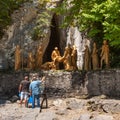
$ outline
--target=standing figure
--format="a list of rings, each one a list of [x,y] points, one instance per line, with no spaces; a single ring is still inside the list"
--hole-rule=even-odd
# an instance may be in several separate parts
[[[89,45],[85,45],[85,49],[84,53],[85,51],[84,58],[84,70],[90,70],[91,66],[90,62],[91,64],[90,56],[90,52],[88,46]]]
[[[20,68],[21,70],[21,50],[19,45],[17,45],[15,51],[15,71],[19,70]]]
[[[53,51],[52,50],[51,58],[54,63],[55,67],[56,65],[56,70],[60,69],[59,68],[59,62],[57,60],[58,57],[62,57],[60,55],[59,49],[58,51],[58,47],[55,47]]]
[[[64,61],[63,62],[65,70],[72,70],[72,66],[71,57],[72,49],[69,44],[67,48],[66,46],[64,53],[64,57],[63,55]]]
[[[100,53],[101,61],[101,66],[100,66],[102,70],[103,65],[103,61],[105,64],[107,69],[108,68],[110,67],[109,62],[109,46],[107,42],[107,40],[104,40],[103,42],[101,54]]]
[[[75,45],[73,45],[71,56],[71,63],[72,61],[73,70],[77,70],[77,50]]]
[[[93,70],[95,70],[99,68],[98,56],[98,52],[97,47],[95,41],[93,44],[93,48],[91,58],[92,56],[92,62]]]
[[[41,91],[40,86],[43,81],[44,81],[45,77],[44,76],[41,81],[41,78],[39,81],[38,78],[35,76],[33,76],[33,79],[31,83],[30,82],[29,91],[30,89],[30,94],[32,97],[32,108],[35,108],[35,100],[37,100],[37,107],[40,107],[40,97]]]
[[[41,45],[40,45],[37,50],[36,59],[36,68],[39,69],[40,69],[43,61],[43,50]]]
[[[27,105],[28,95],[30,82],[29,81],[28,76],[26,76],[25,75],[24,80],[22,80],[19,86],[19,93],[21,93],[20,100],[20,101],[21,106],[24,99],[25,101],[25,107],[27,107]]]
[[[33,70],[35,67],[35,60],[32,52],[29,52],[28,55],[28,65],[27,65],[30,70]]]

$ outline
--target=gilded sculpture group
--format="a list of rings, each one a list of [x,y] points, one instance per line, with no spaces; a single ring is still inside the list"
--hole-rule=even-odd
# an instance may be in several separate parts
[[[23,69],[22,67],[25,67],[23,65],[24,63],[28,65],[25,66],[30,70],[34,70],[40,68],[42,64],[42,56],[43,58],[42,46],[38,46],[38,48],[36,52],[36,55],[32,55],[34,54],[30,51],[28,54],[28,56],[25,60],[22,55],[23,51],[21,49],[19,45],[17,45],[15,51],[15,71]]]
[[[77,50],[74,44],[71,48],[70,44],[66,47],[65,48],[64,54],[65,55],[61,56],[59,51],[57,47],[55,47],[51,55],[52,63],[54,67],[51,69],[59,70],[59,64],[62,63],[63,63],[65,71],[66,70],[77,70]]]
[[[37,49],[36,55],[32,55],[34,54],[31,52],[28,53],[27,64],[27,68],[30,70],[40,69],[49,70],[59,70],[60,63],[63,63],[64,69],[67,70],[76,70],[78,69],[77,64],[77,50],[75,45],[71,46],[69,43],[68,45],[65,49],[63,56],[61,56],[59,51],[58,48],[59,47],[55,47],[51,54],[51,62],[47,62],[43,64],[42,62],[43,56],[42,46],[40,45]],[[99,62],[98,50],[95,41],[93,44],[93,48],[91,53],[87,45],[85,46],[84,55],[84,63],[83,68],[84,70],[88,70],[92,69],[95,70],[101,68],[102,70],[104,64],[105,66],[105,68],[109,68],[109,46],[107,41],[105,40],[104,39],[103,44],[101,49],[100,60]],[[24,60],[22,62],[21,52],[22,52],[19,45],[16,46],[15,55],[15,71],[20,70],[22,65],[22,63]]]
[[[84,46],[87,48],[85,48],[84,63],[84,70],[88,70],[93,69],[93,70],[102,69],[104,67],[105,68],[109,68],[110,67],[109,60],[109,47],[108,42],[109,41],[105,40],[104,39],[103,44],[100,50],[101,50],[100,56],[99,57],[97,46],[95,42],[93,44],[93,48],[91,54],[88,47],[89,46]]]

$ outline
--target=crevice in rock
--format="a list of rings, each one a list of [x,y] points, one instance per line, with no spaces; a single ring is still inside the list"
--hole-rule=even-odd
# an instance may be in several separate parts
[[[51,26],[50,30],[51,28],[51,33],[49,43],[47,47],[44,55],[43,62],[51,61],[51,54],[54,49],[54,47],[58,47],[60,51],[60,39],[59,26],[59,22],[58,24],[59,20],[59,19],[57,15],[55,14],[54,14],[52,19],[51,22]]]

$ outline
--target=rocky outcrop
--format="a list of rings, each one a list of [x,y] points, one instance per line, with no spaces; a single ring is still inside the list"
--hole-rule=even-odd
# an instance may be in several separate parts
[[[43,63],[47,62],[51,62],[51,54],[55,46],[56,47],[57,46],[59,48],[61,56],[63,56],[65,48],[67,45],[69,41],[67,39],[68,37],[71,38],[68,33],[69,29],[68,31],[67,28],[64,28],[64,29],[60,27],[63,22],[64,18],[64,16],[62,15],[57,15],[52,11],[47,11],[47,8],[54,8],[63,1],[61,0],[52,0],[48,2],[47,0],[46,4],[47,3],[45,7],[43,4],[44,8],[38,6],[38,2],[38,0],[32,0],[31,2],[27,2],[21,5],[21,7],[17,10],[15,10],[11,16],[12,17],[12,21],[11,25],[7,27],[8,28],[4,30],[5,32],[5,34],[1,40],[0,45],[0,50],[4,51],[5,55],[6,61],[8,61],[8,68],[10,69],[14,69],[14,61],[15,63],[14,56],[15,58],[14,54],[16,45],[20,45],[20,46],[22,50],[22,56],[23,60],[27,58],[28,56],[28,52],[32,50],[34,57],[36,53],[36,50],[39,44],[42,45],[43,49]],[[84,52],[80,52],[83,51],[84,51],[84,45],[88,43],[87,42],[86,40],[82,40],[81,34],[79,31],[77,27],[75,27],[74,36],[74,41],[72,44],[70,41],[71,47],[74,43],[75,44],[77,48],[77,52],[78,56],[77,65],[79,69],[83,69],[83,60]],[[33,36],[38,33],[39,29],[43,33],[41,36],[41,33],[37,39],[36,36],[33,40]],[[46,18],[41,18],[39,14],[46,13],[41,16],[44,16]],[[35,27],[37,27],[38,28],[35,33]],[[63,68],[63,65],[61,65],[61,68]],[[40,2],[42,3],[44,1],[39,1]],[[39,28],[40,27],[43,23],[43,26]],[[46,17],[49,16],[48,18]]]
[[[8,62],[8,67],[9,69],[13,69],[14,67],[14,54],[16,45],[20,45],[20,46],[22,50],[23,54],[22,53],[23,58],[26,58],[28,56],[28,52],[32,50],[32,51],[35,55],[36,49],[40,43],[43,47],[43,52],[45,52],[45,50],[49,42],[50,34],[50,27],[44,28],[46,33],[46,36],[42,39],[36,40],[38,41],[33,40],[32,36],[34,31],[34,27],[36,26],[36,22],[38,18],[38,13],[40,10],[37,6],[37,2],[36,2],[33,0],[33,2],[27,2],[21,5],[21,7],[17,10],[15,10],[11,16],[12,18],[12,24],[9,26],[4,30],[5,32],[3,37],[0,41],[0,50],[4,51],[6,60],[10,62]],[[51,19],[48,20],[51,21]]]

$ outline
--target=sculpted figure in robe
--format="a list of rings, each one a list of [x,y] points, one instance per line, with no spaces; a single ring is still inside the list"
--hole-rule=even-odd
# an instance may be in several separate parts
[[[99,68],[98,55],[98,51],[95,41],[93,44],[93,48],[91,58],[92,56],[92,62],[93,70],[95,70]]]
[[[41,45],[40,45],[37,50],[36,57],[36,68],[40,69],[43,61],[43,49]]]
[[[35,60],[32,52],[29,52],[28,55],[28,67],[31,71],[32,70],[35,68]]]
[[[60,57],[60,51],[59,53],[58,47],[55,47],[53,51],[52,50],[51,58],[54,62],[55,60],[59,55]]]
[[[108,68],[110,67],[109,62],[109,46],[107,40],[105,40],[103,41],[102,50],[100,55],[101,59],[101,63],[100,61],[101,65],[100,66],[102,70],[103,65],[103,61],[105,64],[107,69]]]
[[[90,52],[88,46],[86,44],[85,49],[84,53],[85,51],[84,58],[84,70],[90,70],[91,66],[90,62],[91,64],[90,60],[91,62],[90,57]]]
[[[72,50],[71,57],[71,61],[73,68],[73,70],[77,70],[78,69],[77,66],[77,50],[75,45],[73,45]]]
[[[58,47],[55,47],[53,51],[52,50],[51,58],[54,63],[55,67],[56,65],[56,70],[60,69],[59,68],[59,63],[58,58],[61,58],[60,53],[58,49]]]
[[[17,45],[15,51],[15,71],[22,69],[21,68],[21,50],[19,45]]]
[[[65,70],[72,70],[72,66],[71,57],[72,50],[69,44],[65,49],[63,59],[64,57],[64,61],[63,62]]]

